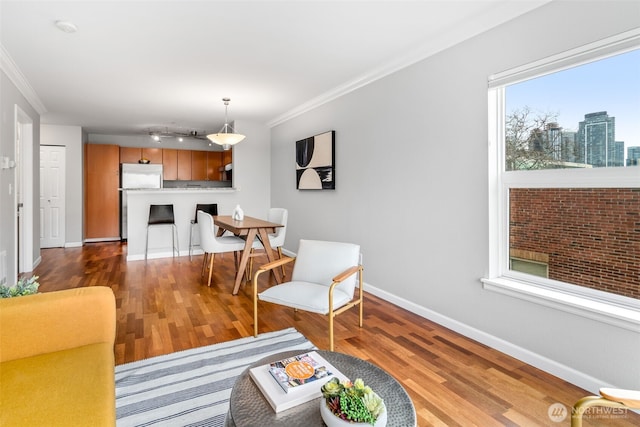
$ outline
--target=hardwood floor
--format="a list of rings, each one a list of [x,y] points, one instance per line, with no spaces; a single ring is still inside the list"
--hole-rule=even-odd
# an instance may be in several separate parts
[[[551,404],[561,403],[569,410],[576,400],[591,393],[371,295],[366,293],[364,307],[365,319],[363,329],[357,328],[357,309],[338,315],[335,326],[336,350],[362,358],[382,367],[402,383],[414,402],[419,426],[569,426],[569,417],[561,423],[552,422],[547,413]],[[42,262],[33,273],[39,276],[41,292],[88,286],[110,286],[114,292],[117,304],[117,333],[115,347],[116,365],[181,350],[251,336],[253,327],[251,285],[244,286],[236,297],[231,295],[234,274],[233,255],[216,256],[212,286],[207,287],[205,278],[201,278],[202,256],[157,260],[126,262],[126,243],[90,243],[81,248],[42,249]],[[327,318],[319,315],[293,310],[260,302],[260,333],[294,327],[320,348],[328,349]],[[590,412],[585,415],[584,426],[640,426],[640,415],[630,412],[618,414]]]

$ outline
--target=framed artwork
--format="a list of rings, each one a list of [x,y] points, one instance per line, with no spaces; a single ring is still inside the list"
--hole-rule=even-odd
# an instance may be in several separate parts
[[[296,188],[300,190],[335,190],[335,131],[329,131],[324,133],[311,137],[296,141]]]

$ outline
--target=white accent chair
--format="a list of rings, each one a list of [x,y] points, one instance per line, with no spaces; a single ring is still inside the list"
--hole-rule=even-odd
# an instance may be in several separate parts
[[[214,257],[216,253],[233,252],[236,260],[236,269],[237,267],[237,252],[244,250],[245,240],[235,236],[225,236],[217,237],[214,223],[212,215],[202,211],[198,211],[197,216],[200,232],[200,244],[204,254],[202,270],[201,275],[204,275],[208,257],[210,258],[209,263],[209,269],[208,286],[210,286],[213,269]]]
[[[269,241],[272,249],[277,249],[279,258],[283,258],[282,249],[285,240],[288,217],[288,210],[283,208],[270,208],[268,214],[268,221],[274,223],[283,225],[283,227],[276,228],[276,232],[273,234],[269,234]],[[263,250],[264,248],[259,239],[255,239],[252,247],[251,258],[250,260],[248,277],[251,278],[253,269],[253,258],[263,254],[262,252],[258,253],[254,252],[257,250]],[[283,277],[285,274],[285,269],[283,264],[281,267]]]
[[[334,350],[333,325],[335,316],[354,306],[359,305],[359,326],[363,327],[363,268],[361,263],[360,246],[356,244],[309,240],[300,240],[298,251],[296,258],[285,257],[259,267],[253,279],[254,325],[254,336],[258,335],[258,300],[329,316],[329,335],[330,351]],[[270,287],[258,294],[258,280],[261,274],[295,260],[291,281]],[[354,299],[356,281],[359,286],[359,295]]]

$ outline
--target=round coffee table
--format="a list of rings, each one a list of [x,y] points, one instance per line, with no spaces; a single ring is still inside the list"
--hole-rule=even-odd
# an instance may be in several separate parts
[[[251,378],[248,367],[238,378],[232,390],[230,398],[230,407],[225,422],[225,427],[239,427],[288,426],[304,425],[305,427],[324,426],[320,413],[320,397],[308,402],[278,413],[273,410]],[[387,427],[405,427],[416,426],[416,414],[412,401],[400,383],[382,369],[364,360],[345,354],[329,351],[315,350],[323,357],[350,379],[362,378],[385,402],[388,418]],[[298,350],[271,355],[253,364],[250,368],[302,353]]]

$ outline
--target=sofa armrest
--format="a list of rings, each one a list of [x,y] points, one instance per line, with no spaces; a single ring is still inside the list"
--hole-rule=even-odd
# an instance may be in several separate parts
[[[115,340],[115,297],[110,287],[94,286],[4,299],[0,299],[0,362],[23,358],[77,347],[90,344],[103,342],[113,344]]]

